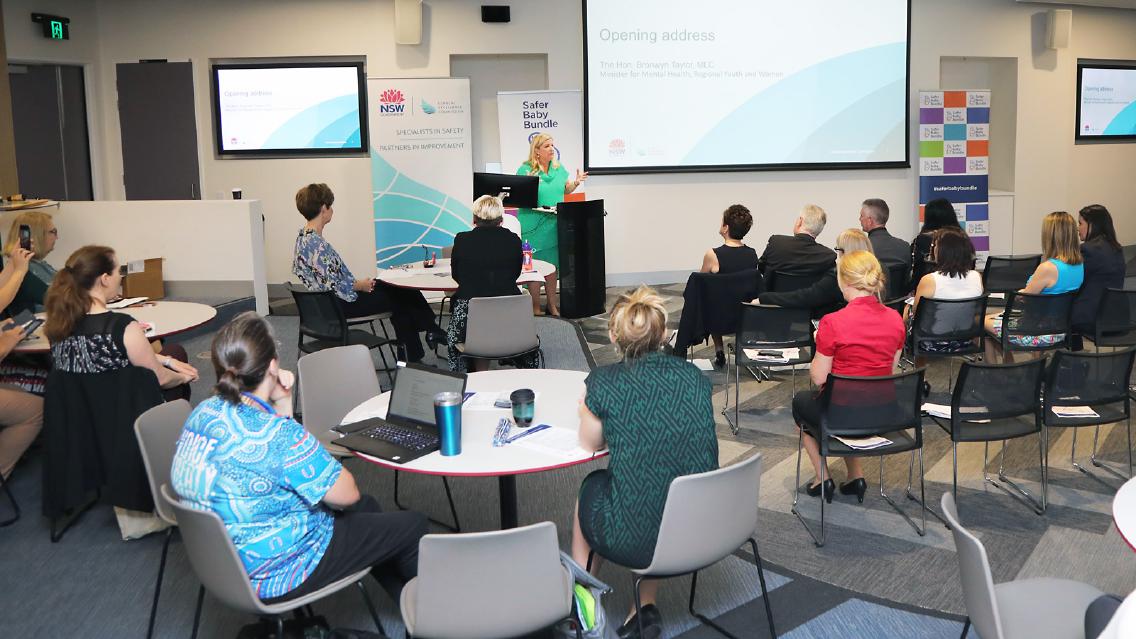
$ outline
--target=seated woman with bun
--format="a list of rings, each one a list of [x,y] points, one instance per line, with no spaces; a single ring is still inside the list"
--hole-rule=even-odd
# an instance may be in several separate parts
[[[586,566],[591,552],[627,567],[644,568],[652,561],[664,507],[671,481],[680,476],[710,471],[718,467],[718,450],[711,399],[711,384],[695,365],[659,350],[665,340],[667,315],[662,299],[651,288],[643,287],[619,297],[608,319],[609,337],[622,353],[624,361],[592,370],[585,381],[586,391],[580,405],[580,445],[587,450],[610,449],[609,468],[592,472],[583,480],[573,524],[572,555],[577,562]],[[655,604],[658,581],[648,580],[642,583],[641,599],[644,629],[661,626],[661,616]],[[632,616],[619,631],[622,638],[638,627],[637,620]]]
[[[856,251],[842,256],[837,267],[838,284],[848,306],[822,318],[816,332],[816,351],[810,366],[810,378],[816,386],[823,387],[830,373],[851,376],[891,376],[898,362],[905,337],[905,327],[900,315],[880,302],[879,295],[885,288],[885,274],[874,255],[866,251]],[[815,471],[815,479],[805,490],[809,496],[821,496],[823,487],[826,500],[831,503],[836,486],[827,467],[822,467],[818,439],[820,435],[821,413],[818,390],[799,391],[792,399],[793,420],[804,433],[803,444]],[[844,457],[847,470],[847,481],[839,486],[841,494],[855,495],[862,504],[867,485],[859,457]]]
[[[331,456],[309,432],[291,417],[294,375],[280,368],[274,336],[267,322],[253,312],[242,313],[220,330],[212,341],[211,358],[217,377],[215,395],[199,404],[189,416],[178,440],[170,474],[172,487],[185,504],[217,514],[224,523],[258,597],[270,604],[305,595],[369,566],[380,583],[398,590],[387,577],[404,583],[417,575],[417,544],[426,531],[426,517],[410,511],[382,513],[375,498],[361,495],[352,474]]]

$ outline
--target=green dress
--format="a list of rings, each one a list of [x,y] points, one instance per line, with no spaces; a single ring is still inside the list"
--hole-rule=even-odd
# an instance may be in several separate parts
[[[718,451],[709,380],[693,365],[680,358],[658,352],[593,370],[586,379],[586,405],[603,423],[603,434],[610,451],[609,468],[589,474],[582,483],[579,500],[579,514],[582,534],[596,553],[626,567],[641,568],[650,565],[670,484],[676,477],[710,471],[718,467]]]
[[[549,262],[559,269],[557,228],[556,215],[525,208],[520,208],[518,213],[523,239],[528,241],[533,248],[534,258]],[[517,175],[535,175],[539,179],[538,188],[538,203],[540,207],[553,208],[560,202],[564,200],[565,186],[570,176],[562,164],[552,168],[546,173],[539,170],[533,174],[529,163],[525,162],[517,170]]]

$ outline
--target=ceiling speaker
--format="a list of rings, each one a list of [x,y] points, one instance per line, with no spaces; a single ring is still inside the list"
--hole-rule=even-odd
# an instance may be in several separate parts
[[[1047,45],[1049,49],[1061,49],[1066,48],[1070,45],[1071,35],[1072,10],[1066,9],[1055,9],[1047,11]]]
[[[422,35],[422,0],[395,0],[394,10],[395,34],[395,43],[401,45],[417,45],[421,43]]]

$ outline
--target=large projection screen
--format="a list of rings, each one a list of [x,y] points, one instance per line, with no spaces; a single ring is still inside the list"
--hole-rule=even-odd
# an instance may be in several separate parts
[[[908,167],[909,0],[702,0],[694,3],[687,0],[583,0],[585,83],[585,163],[588,171],[606,173]]]

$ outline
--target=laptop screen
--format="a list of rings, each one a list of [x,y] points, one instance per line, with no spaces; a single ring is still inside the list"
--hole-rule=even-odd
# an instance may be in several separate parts
[[[465,387],[465,375],[452,373],[436,369],[407,365],[398,371],[388,410],[388,418],[401,418],[423,424],[435,425],[435,420],[433,402],[434,396],[438,393],[450,391],[462,394]]]

